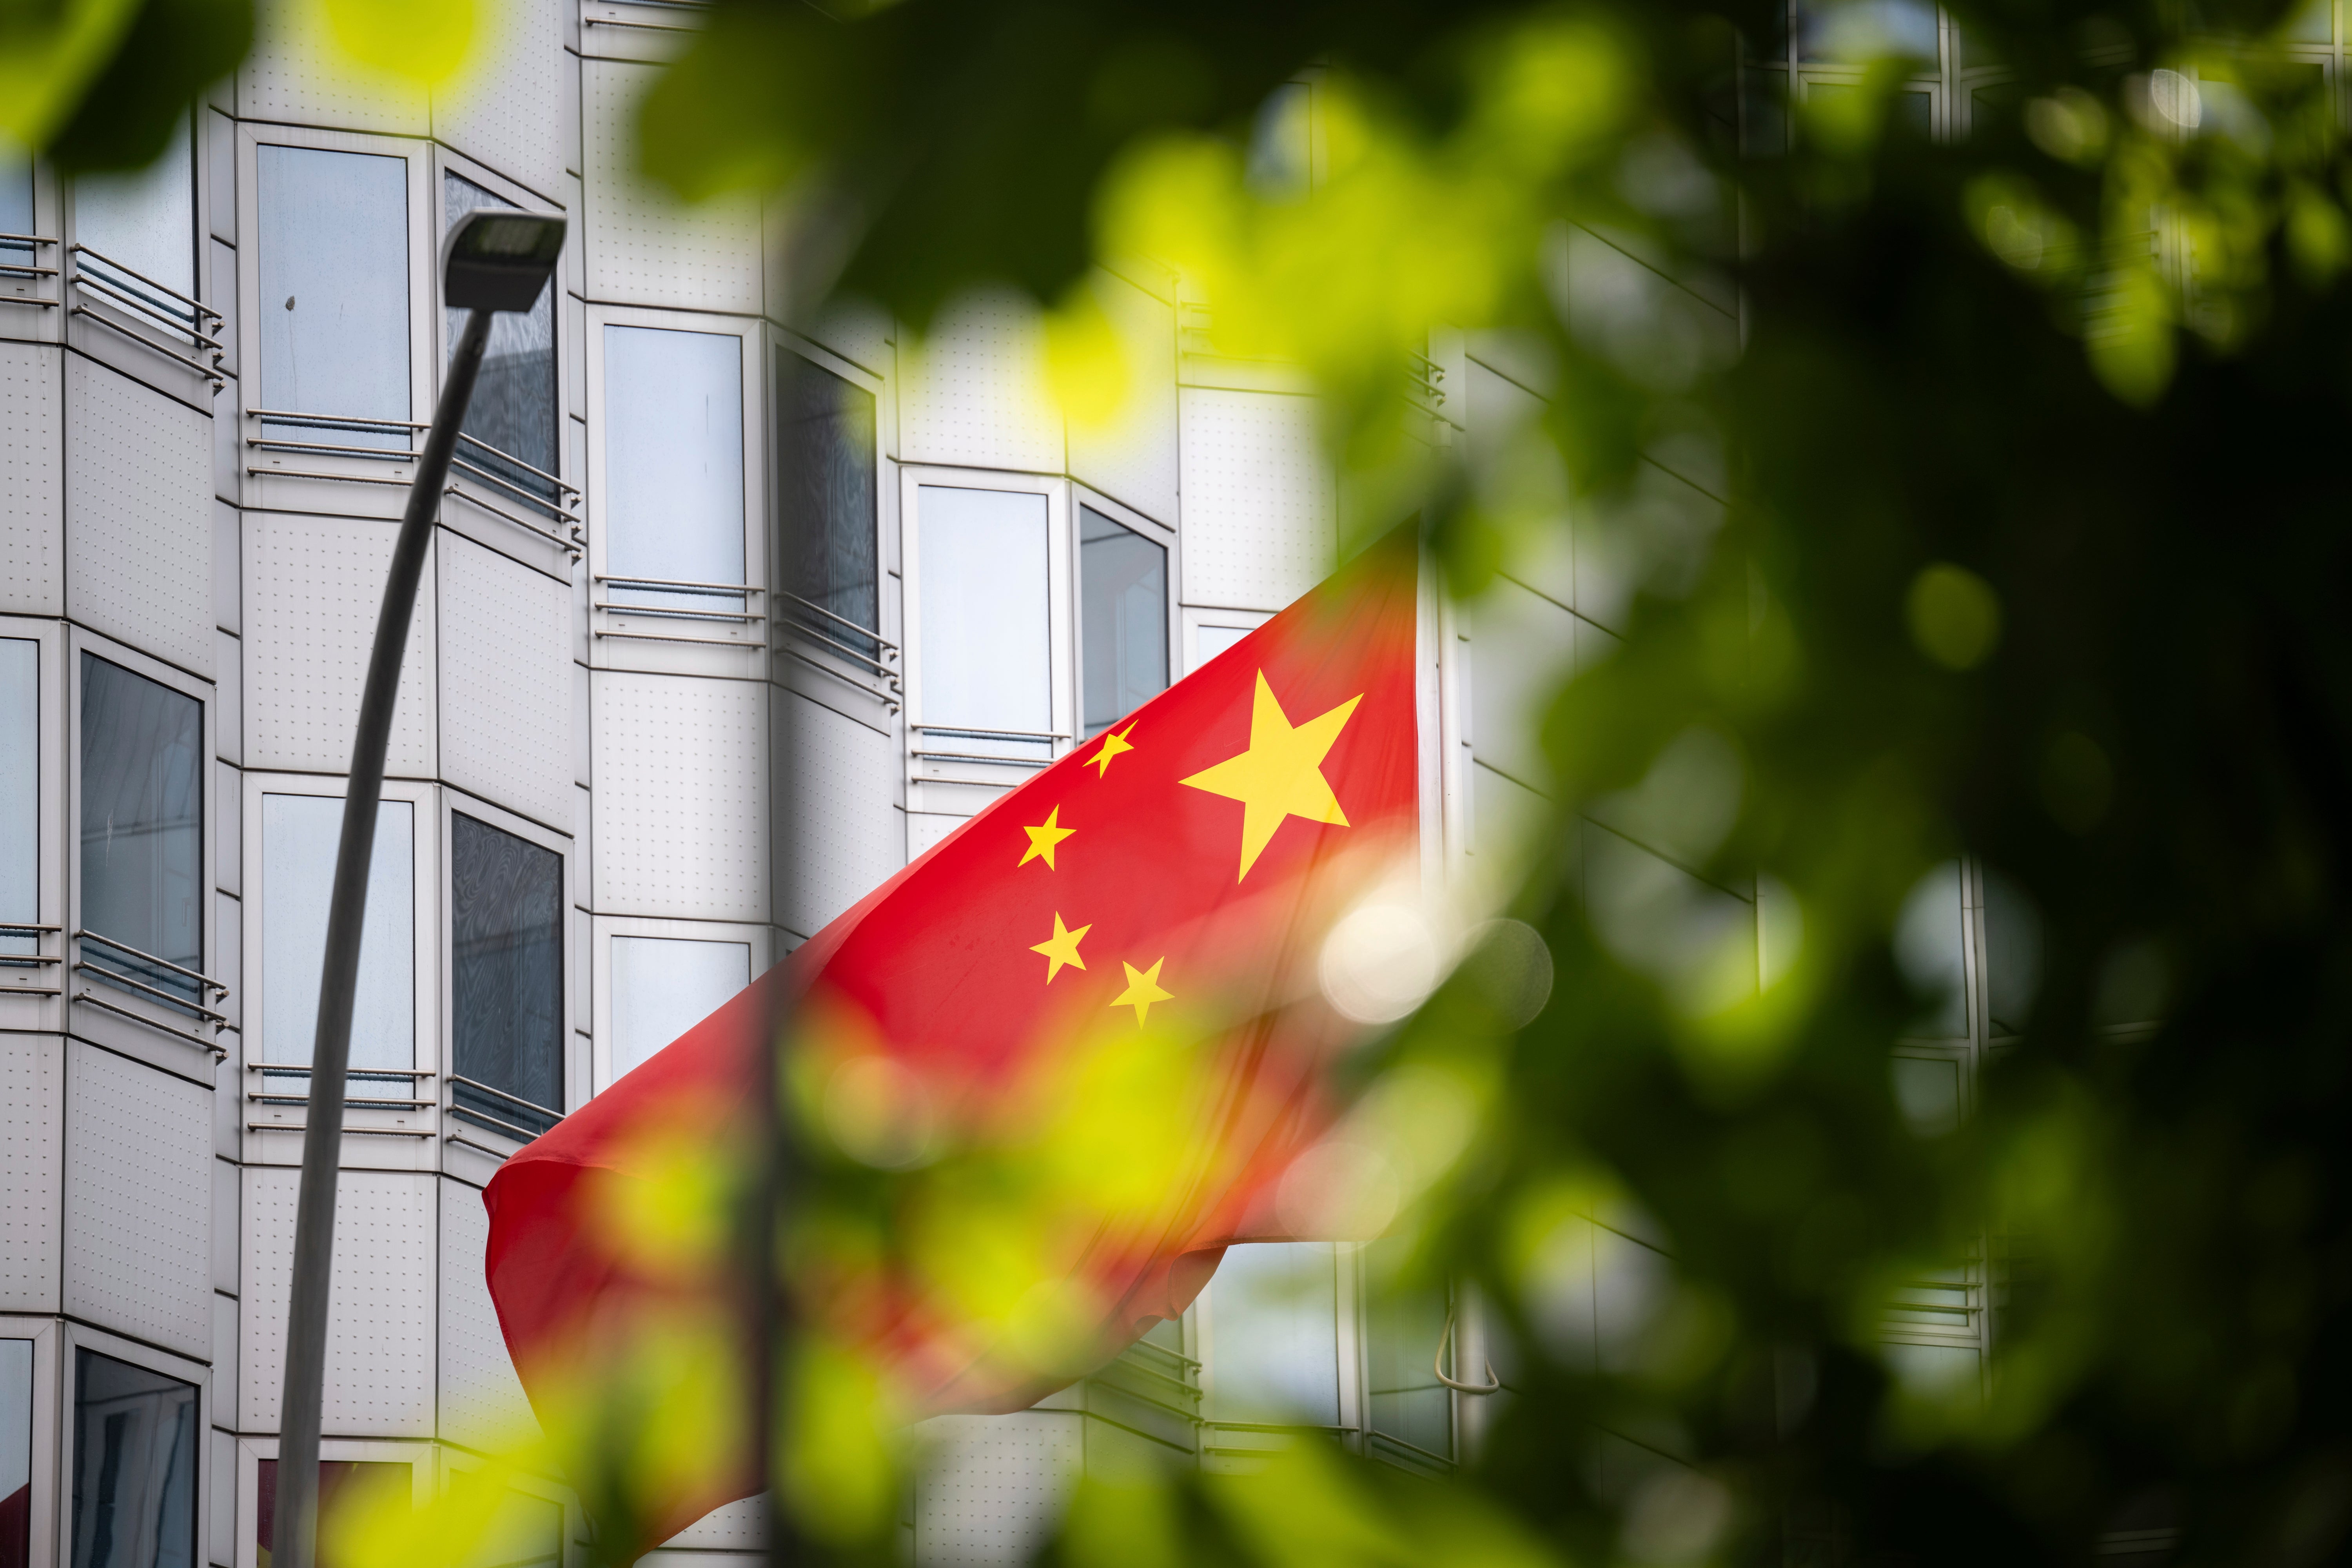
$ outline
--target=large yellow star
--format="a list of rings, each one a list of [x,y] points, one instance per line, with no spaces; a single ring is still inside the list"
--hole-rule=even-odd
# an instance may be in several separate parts
[[[1050,984],[1066,964],[1084,971],[1087,966],[1079,953],[1078,944],[1091,929],[1091,924],[1072,930],[1066,928],[1057,910],[1054,915],[1054,932],[1048,940],[1028,949],[1047,957],[1050,965],[1045,983]]]
[[[1044,824],[1023,826],[1030,840],[1028,847],[1016,866],[1026,865],[1032,859],[1042,858],[1050,870],[1055,869],[1055,849],[1060,842],[1074,835],[1076,830],[1059,828],[1058,824],[1058,808],[1056,805]]]
[[[1135,1008],[1139,1026],[1148,1023],[1148,1013],[1153,1004],[1172,999],[1172,994],[1159,987],[1158,981],[1164,961],[1164,956],[1155,961],[1148,971],[1139,971],[1133,964],[1121,961],[1127,981],[1126,988],[1110,1005],[1113,1008],[1130,1005]]]
[[[1096,754],[1084,764],[1097,767],[1098,778],[1107,777],[1108,766],[1116,756],[1135,750],[1134,746],[1125,739],[1132,731],[1135,725],[1131,722],[1124,728],[1105,734]]]
[[[1245,803],[1238,881],[1243,879],[1286,818],[1295,816],[1312,822],[1346,826],[1349,822],[1319,765],[1361,699],[1360,695],[1297,727],[1291,725],[1260,669],[1255,686],[1249,749],[1180,783]]]

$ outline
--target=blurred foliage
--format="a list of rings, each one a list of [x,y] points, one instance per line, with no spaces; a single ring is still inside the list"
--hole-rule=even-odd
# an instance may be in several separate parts
[[[2327,77],[2282,61],[2280,6],[2259,0],[1976,0],[1955,20],[2014,80],[1964,140],[1929,141],[1895,111],[1906,61],[1882,57],[1856,91],[1791,105],[1738,59],[1780,34],[1765,9],[1693,4],[1183,5],[1002,0],[832,5],[725,0],[645,107],[646,163],[686,195],[765,190],[817,236],[804,295],[838,286],[923,324],[968,287],[1011,284],[1048,307],[1053,376],[1078,418],[1118,399],[1121,362],[1086,284],[1090,265],[1143,255],[1180,268],[1221,353],[1295,360],[1320,390],[1351,542],[1415,514],[1472,615],[1496,579],[1572,552],[1580,581],[1621,587],[1622,645],[1560,685],[1543,730],[1559,816],[1526,841],[1512,910],[1543,932],[1559,976],[1549,1006],[1519,1027],[1470,966],[1362,1063],[1462,1075],[1475,1131],[1447,1141],[1404,1225],[1424,1277],[1477,1279],[1521,1352],[1483,1458],[1446,1482],[1412,1482],[1307,1447],[1255,1481],[1089,1479],[1054,1551],[1066,1563],[2084,1562],[2104,1530],[2179,1524],[2180,1560],[2314,1563],[2339,1554],[2352,1510],[2345,1113],[2352,1020],[2343,823],[2352,791],[2352,621],[2338,447],[2352,404],[2351,173]],[[2040,930],[2039,988],[1949,1125],[1907,1121],[1891,1087],[1889,1050],[1939,998],[1897,955],[1906,900],[1936,867],[1965,853],[2018,889]],[[2,11],[11,132],[37,142],[70,122],[82,82],[121,92],[151,20],[179,11],[60,4]],[[1609,1355],[1573,1353],[1557,1328],[1563,1228],[1597,1217],[1666,1238],[1673,1268]],[[1448,441],[1405,394],[1408,357],[1459,331],[1506,353],[1549,395],[1544,420],[1486,443]],[[1672,897],[1598,879],[1576,853],[1583,812],[1661,825],[1693,871],[1759,895],[1767,952],[1711,935]],[[1997,1351],[1989,1380],[1906,1379],[1881,1342],[1902,1282],[1962,1266],[1990,1276]],[[812,1364],[800,1378],[791,1492],[869,1521],[877,1465],[857,1376]],[[1663,288],[1611,290],[1570,263],[1582,232],[1740,302],[1736,339]],[[1685,1459],[1628,1480],[1599,1459],[1604,1430]],[[1315,81],[1313,133],[1287,142],[1279,88]],[[1659,462],[1703,478],[1719,510],[1661,483]]]

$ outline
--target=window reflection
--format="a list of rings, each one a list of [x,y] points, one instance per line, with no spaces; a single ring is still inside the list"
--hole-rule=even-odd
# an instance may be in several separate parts
[[[0,1568],[26,1568],[30,1561],[30,1466],[33,1415],[33,1342],[21,1339],[0,1340]]]
[[[343,815],[343,801],[332,797],[269,794],[263,796],[261,911],[263,1023],[261,1060],[308,1066],[312,1055],[328,911]],[[406,1068],[415,1066],[414,805],[406,801],[383,801],[380,806],[367,890],[357,992],[352,1015],[349,1064],[354,1068]]]
[[[557,474],[559,422],[552,278],[528,312],[501,312],[493,317],[488,345],[462,430],[470,439],[459,452],[459,460],[480,466],[495,478],[553,506],[562,499],[541,475]],[[444,225],[452,226],[466,214],[482,208],[509,208],[513,205],[457,174],[444,173]],[[453,353],[467,312],[446,310],[447,351]]]
[[[1167,552],[1163,546],[1128,529],[1090,508],[1080,507],[1080,555],[1081,645],[1086,736],[1097,735],[1168,685],[1168,615]]]
[[[816,635],[843,644],[868,660],[880,657],[877,641],[856,631],[879,632],[875,403],[872,394],[786,350],[776,350],[778,486],[787,591],[824,614],[805,618]]]
[[[190,1384],[88,1350],[76,1351],[70,1561],[73,1568],[194,1568],[198,1447],[197,1390]]]
[[[618,936],[611,942],[612,1071],[614,1079],[636,1068],[741,992],[750,983],[750,949],[748,943]]]
[[[451,840],[453,942],[452,1013],[456,1074],[453,1113],[509,1137],[530,1138],[552,1127],[562,1107],[562,868],[560,855],[462,814],[453,814]]]
[[[36,279],[23,270],[38,265],[37,247],[28,241],[37,235],[34,195],[34,171],[31,158],[0,146],[0,287],[18,295],[33,292]]]
[[[399,158],[266,144],[257,150],[259,398],[262,407],[351,420],[405,423],[411,416],[406,162]],[[346,445],[404,448],[410,445],[406,431],[341,430],[333,439]]]
[[[163,155],[144,170],[121,174],[79,176],[73,184],[74,239],[116,263],[185,296],[195,295],[194,182],[191,122],[183,114]]]
[[[92,963],[194,1005],[202,1002],[195,981],[163,966],[201,970],[202,787],[201,707],[194,700],[86,652],[82,657],[80,832],[81,925],[100,941],[85,942],[84,957]]]
[[[1044,735],[1052,726],[1047,498],[1037,493],[925,486],[919,488],[920,677],[924,727],[936,737],[944,729],[957,750],[1044,759],[1051,753]],[[1007,732],[1040,739],[1007,740]]]
[[[740,338],[729,334],[606,325],[604,333],[605,484],[603,510],[606,573],[611,576],[727,585],[745,582]],[[706,611],[740,608],[740,595],[721,597],[615,586],[614,602]]]
[[[0,638],[0,921],[38,921],[38,645],[30,639]],[[0,955],[37,951],[33,934],[0,932]]]

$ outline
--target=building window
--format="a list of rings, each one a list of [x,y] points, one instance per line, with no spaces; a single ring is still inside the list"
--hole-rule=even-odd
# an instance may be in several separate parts
[[[144,170],[126,174],[80,176],[73,186],[73,239],[115,266],[104,272],[104,280],[155,307],[177,312],[175,302],[159,300],[137,286],[142,280],[162,285],[184,297],[196,294],[194,174],[191,120],[183,115],[164,153]],[[124,268],[139,276],[131,279],[119,276]]]
[[[612,1076],[615,1079],[634,1069],[750,985],[751,950],[747,943],[624,936],[614,936],[611,943]]]
[[[29,926],[38,921],[39,779],[38,774],[38,645],[30,639],[0,638],[0,956],[37,952],[37,932],[5,929],[7,921]]]
[[[76,1352],[72,1481],[71,1568],[195,1568],[198,1429],[197,1389],[192,1384],[84,1349]]]
[[[604,330],[604,569],[614,605],[706,613],[740,612],[743,595],[709,592],[745,583],[741,338],[730,334],[607,325]],[[685,590],[629,586],[647,581],[692,584]]]
[[[82,948],[85,962],[194,1007],[205,1000],[190,973],[202,970],[203,755],[200,704],[189,697],[89,653],[82,654],[80,819],[81,925],[89,935]]]
[[[507,1136],[527,1140],[549,1130],[561,1116],[563,1100],[562,861],[558,854],[459,813],[452,816],[453,1009],[454,1114]]]
[[[842,643],[867,660],[880,657],[876,453],[876,407],[873,394],[781,347],[775,351],[775,394],[779,505],[785,587],[801,604],[784,611],[824,639]],[[809,606],[823,613],[813,617],[797,612]]]
[[[0,149],[0,288],[15,298],[37,293],[39,276],[29,270],[39,265],[38,247],[30,241],[37,236],[33,160],[29,156]]]
[[[1228,1249],[1213,1280],[1212,1331],[1214,1420],[1223,1423],[1271,1423],[1335,1427],[1341,1425],[1339,1372],[1337,1258],[1332,1246],[1318,1243],[1238,1245]]]
[[[528,313],[504,312],[494,317],[488,350],[462,429],[467,440],[458,460],[479,466],[494,479],[554,508],[562,499],[550,477],[559,472],[558,434],[559,425],[553,284],[551,278]],[[445,173],[443,182],[445,225],[453,226],[466,214],[482,208],[509,208],[513,205],[458,174]],[[453,353],[466,312],[446,310],[448,351]]]
[[[918,488],[919,569],[919,670],[922,729],[930,742],[950,741],[953,750],[1043,762],[1050,760],[1053,704],[1050,599],[1049,506],[1046,496],[1033,492],[923,485]]]
[[[33,1427],[33,1342],[27,1339],[0,1340],[0,1568],[25,1568],[30,1562],[30,1465]]]
[[[322,1522],[332,1519],[338,1507],[363,1503],[369,1496],[396,1490],[395,1495],[413,1496],[413,1466],[402,1462],[320,1460],[318,1465],[318,1517]],[[266,1458],[258,1461],[254,1522],[257,1568],[271,1568],[278,1461]],[[319,1532],[314,1561],[318,1568],[338,1568],[335,1532],[322,1528]]]
[[[1085,736],[1093,737],[1168,686],[1169,613],[1167,549],[1084,505],[1079,508],[1081,658]]]
[[[411,393],[406,160],[398,157],[266,144],[257,149],[259,402],[266,409],[331,418],[343,444],[404,450],[410,445]],[[318,426],[289,426],[286,435],[316,441]]]
[[[1410,1245],[1395,1238],[1372,1242],[1363,1252],[1368,1292],[1365,1310],[1367,1421],[1376,1452],[1385,1444],[1403,1446],[1408,1461],[1450,1461],[1454,1456],[1452,1394],[1436,1377],[1437,1360],[1452,1324],[1443,1287],[1406,1285],[1400,1278],[1409,1258]],[[1486,1367],[1468,1367],[1455,1355],[1451,1373],[1457,1381],[1484,1385],[1487,1381]]]
[[[308,1066],[312,1056],[329,908],[343,814],[343,801],[332,797],[266,794],[262,803],[261,958],[263,1006],[260,1058],[267,1063]],[[407,801],[381,802],[368,886],[349,1059],[352,1068],[404,1069],[415,1067],[414,805]]]

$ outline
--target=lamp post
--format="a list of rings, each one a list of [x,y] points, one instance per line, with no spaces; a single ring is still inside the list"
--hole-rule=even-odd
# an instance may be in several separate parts
[[[562,216],[509,209],[479,209],[459,217],[443,242],[441,262],[445,303],[468,311],[413,480],[379,614],[359,714],[328,918],[296,1222],[273,1531],[273,1562],[280,1568],[315,1568],[318,1462],[341,1138],[343,1129],[349,1049],[369,877],[391,725],[407,635],[440,496],[497,311],[527,312],[551,278],[566,233]]]

